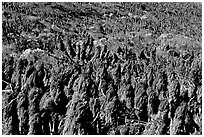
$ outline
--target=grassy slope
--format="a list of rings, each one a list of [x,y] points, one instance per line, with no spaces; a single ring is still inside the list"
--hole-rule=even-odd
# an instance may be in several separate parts
[[[44,28],[50,29],[51,25],[54,24],[58,27],[60,31],[64,31],[65,32],[76,39],[83,39],[83,32],[87,30],[91,26],[98,23],[102,24],[108,37],[111,42],[113,41],[116,43],[128,45],[128,41],[133,39],[128,34],[131,32],[139,31],[142,29],[150,29],[150,32],[157,33],[157,37],[158,36],[163,33],[170,33],[181,34],[199,41],[201,41],[202,32],[201,25],[202,13],[201,4],[197,3],[100,3],[96,3],[3,3],[3,10],[6,13],[11,13],[11,17],[7,20],[5,16],[3,16],[3,54],[5,50],[6,53],[22,51],[21,47],[23,40],[31,35],[31,37],[33,33],[37,27],[42,34]],[[128,15],[130,13],[141,16],[144,15],[144,11],[148,11],[150,13],[160,21],[159,26],[156,31],[151,29],[154,24],[147,25],[129,18]],[[112,18],[104,17],[104,13],[108,15],[111,13],[115,14]],[[8,45],[6,39],[7,37],[12,39],[12,42]],[[22,39],[22,34],[25,36]],[[127,18],[121,18],[125,16]],[[42,23],[40,26],[39,22]]]
[[[84,39],[84,31],[91,26],[98,23],[103,24],[107,35],[109,44],[114,47],[120,45],[130,45],[129,41],[133,40],[131,32],[139,31],[145,28],[140,23],[128,17],[128,14],[131,13],[141,16],[144,14],[144,10],[149,12],[159,20],[160,26],[157,33],[151,30],[151,25],[147,26],[150,31],[156,35],[164,33],[169,33],[182,34],[201,42],[202,31],[201,26],[202,13],[201,4],[197,3],[3,3],[3,10],[7,13],[11,13],[11,17],[7,20],[5,16],[3,16],[3,26],[5,26],[3,29],[3,48],[2,46],[3,58],[5,61],[10,54],[16,52],[18,57],[19,55],[18,53],[25,49],[21,49],[21,47],[24,39],[30,39],[26,37],[33,36],[36,28],[39,29],[40,34],[41,32],[42,34],[45,28],[50,28],[52,24],[55,24],[58,28],[59,31],[65,32],[65,34],[75,38],[77,40]],[[104,14],[110,15],[111,12],[116,16],[110,17],[104,17]],[[6,38],[10,37],[11,40],[8,44]],[[121,18],[124,16],[129,18]],[[55,45],[54,41],[51,45]],[[40,21],[41,25],[38,25]],[[47,40],[45,38],[44,42]],[[32,44],[35,45],[36,43]]]
[[[163,33],[169,33],[182,34],[188,37],[201,41],[202,31],[201,27],[202,21],[201,23],[202,15],[201,4],[197,3],[3,3],[3,11],[7,11],[12,15],[8,20],[8,23],[4,15],[3,18],[3,46],[3,53],[5,48],[7,52],[12,52],[16,45],[20,45],[17,47],[17,51],[20,50],[22,43],[22,37],[20,37],[23,33],[26,37],[30,36],[37,27],[41,33],[44,28],[50,28],[53,23],[68,34],[77,39],[83,39],[83,32],[88,28],[94,24],[99,23],[103,25],[106,32],[108,38],[113,39],[116,43],[118,42],[127,43],[130,38],[127,34],[130,32],[139,31],[145,28],[140,23],[130,18],[120,18],[123,16],[128,16],[129,12],[135,15],[144,15],[143,11],[147,11],[157,18],[160,22],[159,27],[156,31],[158,32],[157,36]],[[6,41],[6,37],[13,38],[13,41],[17,41],[19,44],[12,43],[8,45]],[[115,16],[111,18],[105,17],[102,15],[106,14],[108,15],[112,12]],[[36,20],[40,21],[44,25],[36,25]],[[146,28],[152,28],[148,25]],[[11,29],[5,29],[8,28],[9,25]]]

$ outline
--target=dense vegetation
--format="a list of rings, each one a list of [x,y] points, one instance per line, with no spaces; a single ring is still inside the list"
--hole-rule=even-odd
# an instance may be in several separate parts
[[[26,135],[49,134],[74,135],[78,134],[87,135],[119,135],[128,135],[155,134],[159,135],[178,134],[202,134],[202,57],[201,53],[202,19],[202,3],[42,3],[12,3],[4,2],[2,12],[2,79],[2,134],[17,134]]]

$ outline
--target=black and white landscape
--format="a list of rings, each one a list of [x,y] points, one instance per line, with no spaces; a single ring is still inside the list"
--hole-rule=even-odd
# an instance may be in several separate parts
[[[29,2],[2,2],[2,134],[11,135],[202,135],[202,42],[202,3],[178,3],[122,2],[101,2],[89,3],[69,2],[65,3],[55,2],[43,2],[39,3]]]

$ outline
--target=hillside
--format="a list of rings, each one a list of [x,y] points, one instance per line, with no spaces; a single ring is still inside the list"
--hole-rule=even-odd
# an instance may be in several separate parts
[[[55,2],[27,3],[2,2],[2,104],[2,134],[11,135],[131,135],[202,135],[202,129],[202,7],[202,3],[143,3],[129,2],[117,3],[103,2],[89,3],[69,2],[65,3]]]

